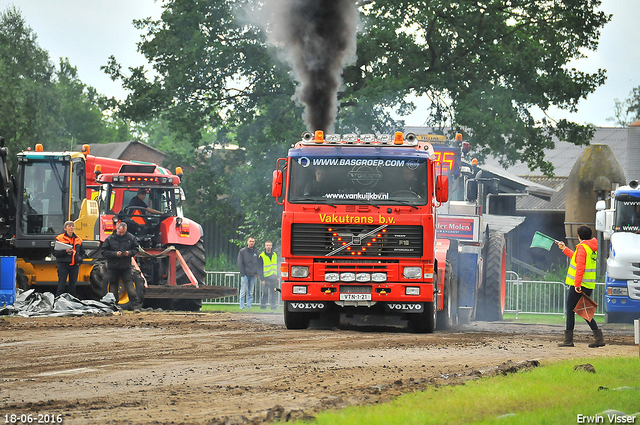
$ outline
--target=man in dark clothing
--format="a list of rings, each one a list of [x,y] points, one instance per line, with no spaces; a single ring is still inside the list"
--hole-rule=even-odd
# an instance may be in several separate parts
[[[130,200],[128,207],[138,207],[143,215],[147,213],[162,215],[162,212],[149,207],[145,201],[147,194],[147,189],[142,188],[137,191],[137,195]]]
[[[117,303],[119,299],[118,287],[119,279],[121,278],[128,294],[133,310],[137,312],[140,308],[140,301],[138,300],[136,290],[133,283],[133,276],[131,270],[131,258],[137,254],[138,250],[138,244],[136,238],[132,234],[127,232],[127,224],[123,222],[119,222],[116,228],[116,232],[108,237],[104,242],[102,247],[104,256],[107,260],[109,271],[109,286],[110,290],[114,295]]]
[[[254,246],[256,241],[253,237],[249,237],[247,241],[247,247],[242,248],[239,253],[237,259],[237,263],[241,278],[240,299],[240,309],[245,309],[245,295],[246,297],[246,305],[248,309],[252,309],[253,294],[253,290],[256,278],[258,275],[258,257]]]
[[[277,294],[276,290],[279,281],[278,276],[278,254],[272,251],[272,242],[268,240],[265,244],[265,251],[260,254],[258,258],[258,271],[262,287],[261,309],[266,309],[267,301],[271,305],[271,310],[275,310],[277,306]]]
[[[82,244],[83,240],[74,233],[75,225],[73,221],[67,221],[64,225],[64,232],[56,236],[56,241],[62,244],[71,245],[66,249],[54,249],[53,254],[56,258],[57,262],[58,281],[58,285],[56,293],[56,297],[66,292],[75,297],[76,295],[76,287],[79,270],[79,266],[84,258],[84,252]],[[68,291],[67,288],[67,276],[68,278]]]

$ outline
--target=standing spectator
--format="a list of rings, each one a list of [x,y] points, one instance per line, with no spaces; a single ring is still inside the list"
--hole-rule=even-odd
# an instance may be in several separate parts
[[[241,278],[240,299],[240,309],[245,309],[245,295],[246,297],[246,305],[248,309],[252,309],[253,294],[253,290],[256,278],[258,275],[258,257],[254,246],[255,244],[255,239],[250,236],[247,240],[247,247],[242,248],[239,253],[237,259],[237,263]]]
[[[75,297],[76,295],[76,287],[79,270],[79,266],[82,262],[84,257],[84,250],[82,244],[82,239],[74,233],[75,225],[73,221],[68,221],[63,225],[64,230],[61,234],[57,235],[55,241],[72,246],[70,248],[59,250],[54,249],[53,254],[56,258],[57,262],[58,284],[56,293],[56,297],[66,292]],[[67,286],[67,277],[68,279],[68,289]]]
[[[258,272],[262,287],[261,309],[266,309],[267,301],[271,305],[271,310],[275,310],[277,306],[277,293],[276,288],[278,287],[279,277],[277,266],[278,266],[278,254],[272,251],[272,242],[268,240],[265,244],[265,251],[260,254],[258,258]]]
[[[561,347],[573,347],[573,335],[575,323],[575,315],[574,310],[583,293],[590,297],[595,287],[596,273],[596,266],[598,243],[597,239],[592,237],[592,230],[587,226],[580,226],[577,231],[579,242],[574,252],[562,242],[557,243],[564,254],[571,258],[571,260],[565,283],[570,286],[568,293],[566,305],[566,329],[564,332],[564,341],[557,345]],[[592,348],[605,346],[602,331],[597,325],[593,317],[588,323],[594,335],[595,341],[587,346]]]
[[[118,287],[119,280],[121,277],[128,294],[134,312],[140,312],[140,301],[137,297],[136,289],[133,283],[132,267],[131,258],[137,254],[138,250],[138,244],[136,238],[131,233],[127,232],[127,224],[123,222],[119,222],[116,228],[116,232],[107,237],[103,244],[103,254],[107,260],[109,271],[109,282],[110,290],[114,295],[117,303],[119,299]]]

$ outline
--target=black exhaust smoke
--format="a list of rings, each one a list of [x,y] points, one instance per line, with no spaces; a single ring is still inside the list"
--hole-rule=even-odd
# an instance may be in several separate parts
[[[355,60],[357,30],[359,25],[359,14],[354,0],[266,0],[265,7],[270,14],[267,31],[271,43],[280,48],[286,53],[287,59],[293,66],[294,76],[300,84],[296,92],[297,99],[305,106],[304,121],[309,131],[320,130],[331,133],[337,116],[338,104],[337,94],[342,82],[341,76],[344,67]]]

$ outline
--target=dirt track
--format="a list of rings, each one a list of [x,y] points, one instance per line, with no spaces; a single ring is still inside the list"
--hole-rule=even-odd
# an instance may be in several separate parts
[[[122,316],[62,318],[0,318],[0,346],[3,350],[0,377],[0,414],[34,415],[62,414],[65,424],[102,423],[261,423],[278,418],[291,419],[312,416],[319,410],[380,401],[430,385],[462,381],[495,371],[502,363],[594,356],[639,355],[630,327],[605,327],[608,346],[597,349],[586,348],[590,336],[584,323],[577,324],[576,347],[561,349],[556,346],[562,332],[561,326],[476,322],[453,331],[419,335],[391,328],[289,331],[284,328],[281,314],[177,313],[126,313]]]

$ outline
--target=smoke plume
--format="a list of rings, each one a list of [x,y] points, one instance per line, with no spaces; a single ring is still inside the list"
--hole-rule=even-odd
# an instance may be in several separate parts
[[[337,95],[342,83],[342,74],[344,67],[355,60],[357,30],[360,22],[355,0],[265,0],[265,6],[270,16],[267,29],[268,36],[271,43],[285,52],[288,61],[292,64],[294,76],[299,83],[296,94],[297,98],[305,107],[304,120],[309,131],[322,130],[330,134],[333,130],[339,105]]]

